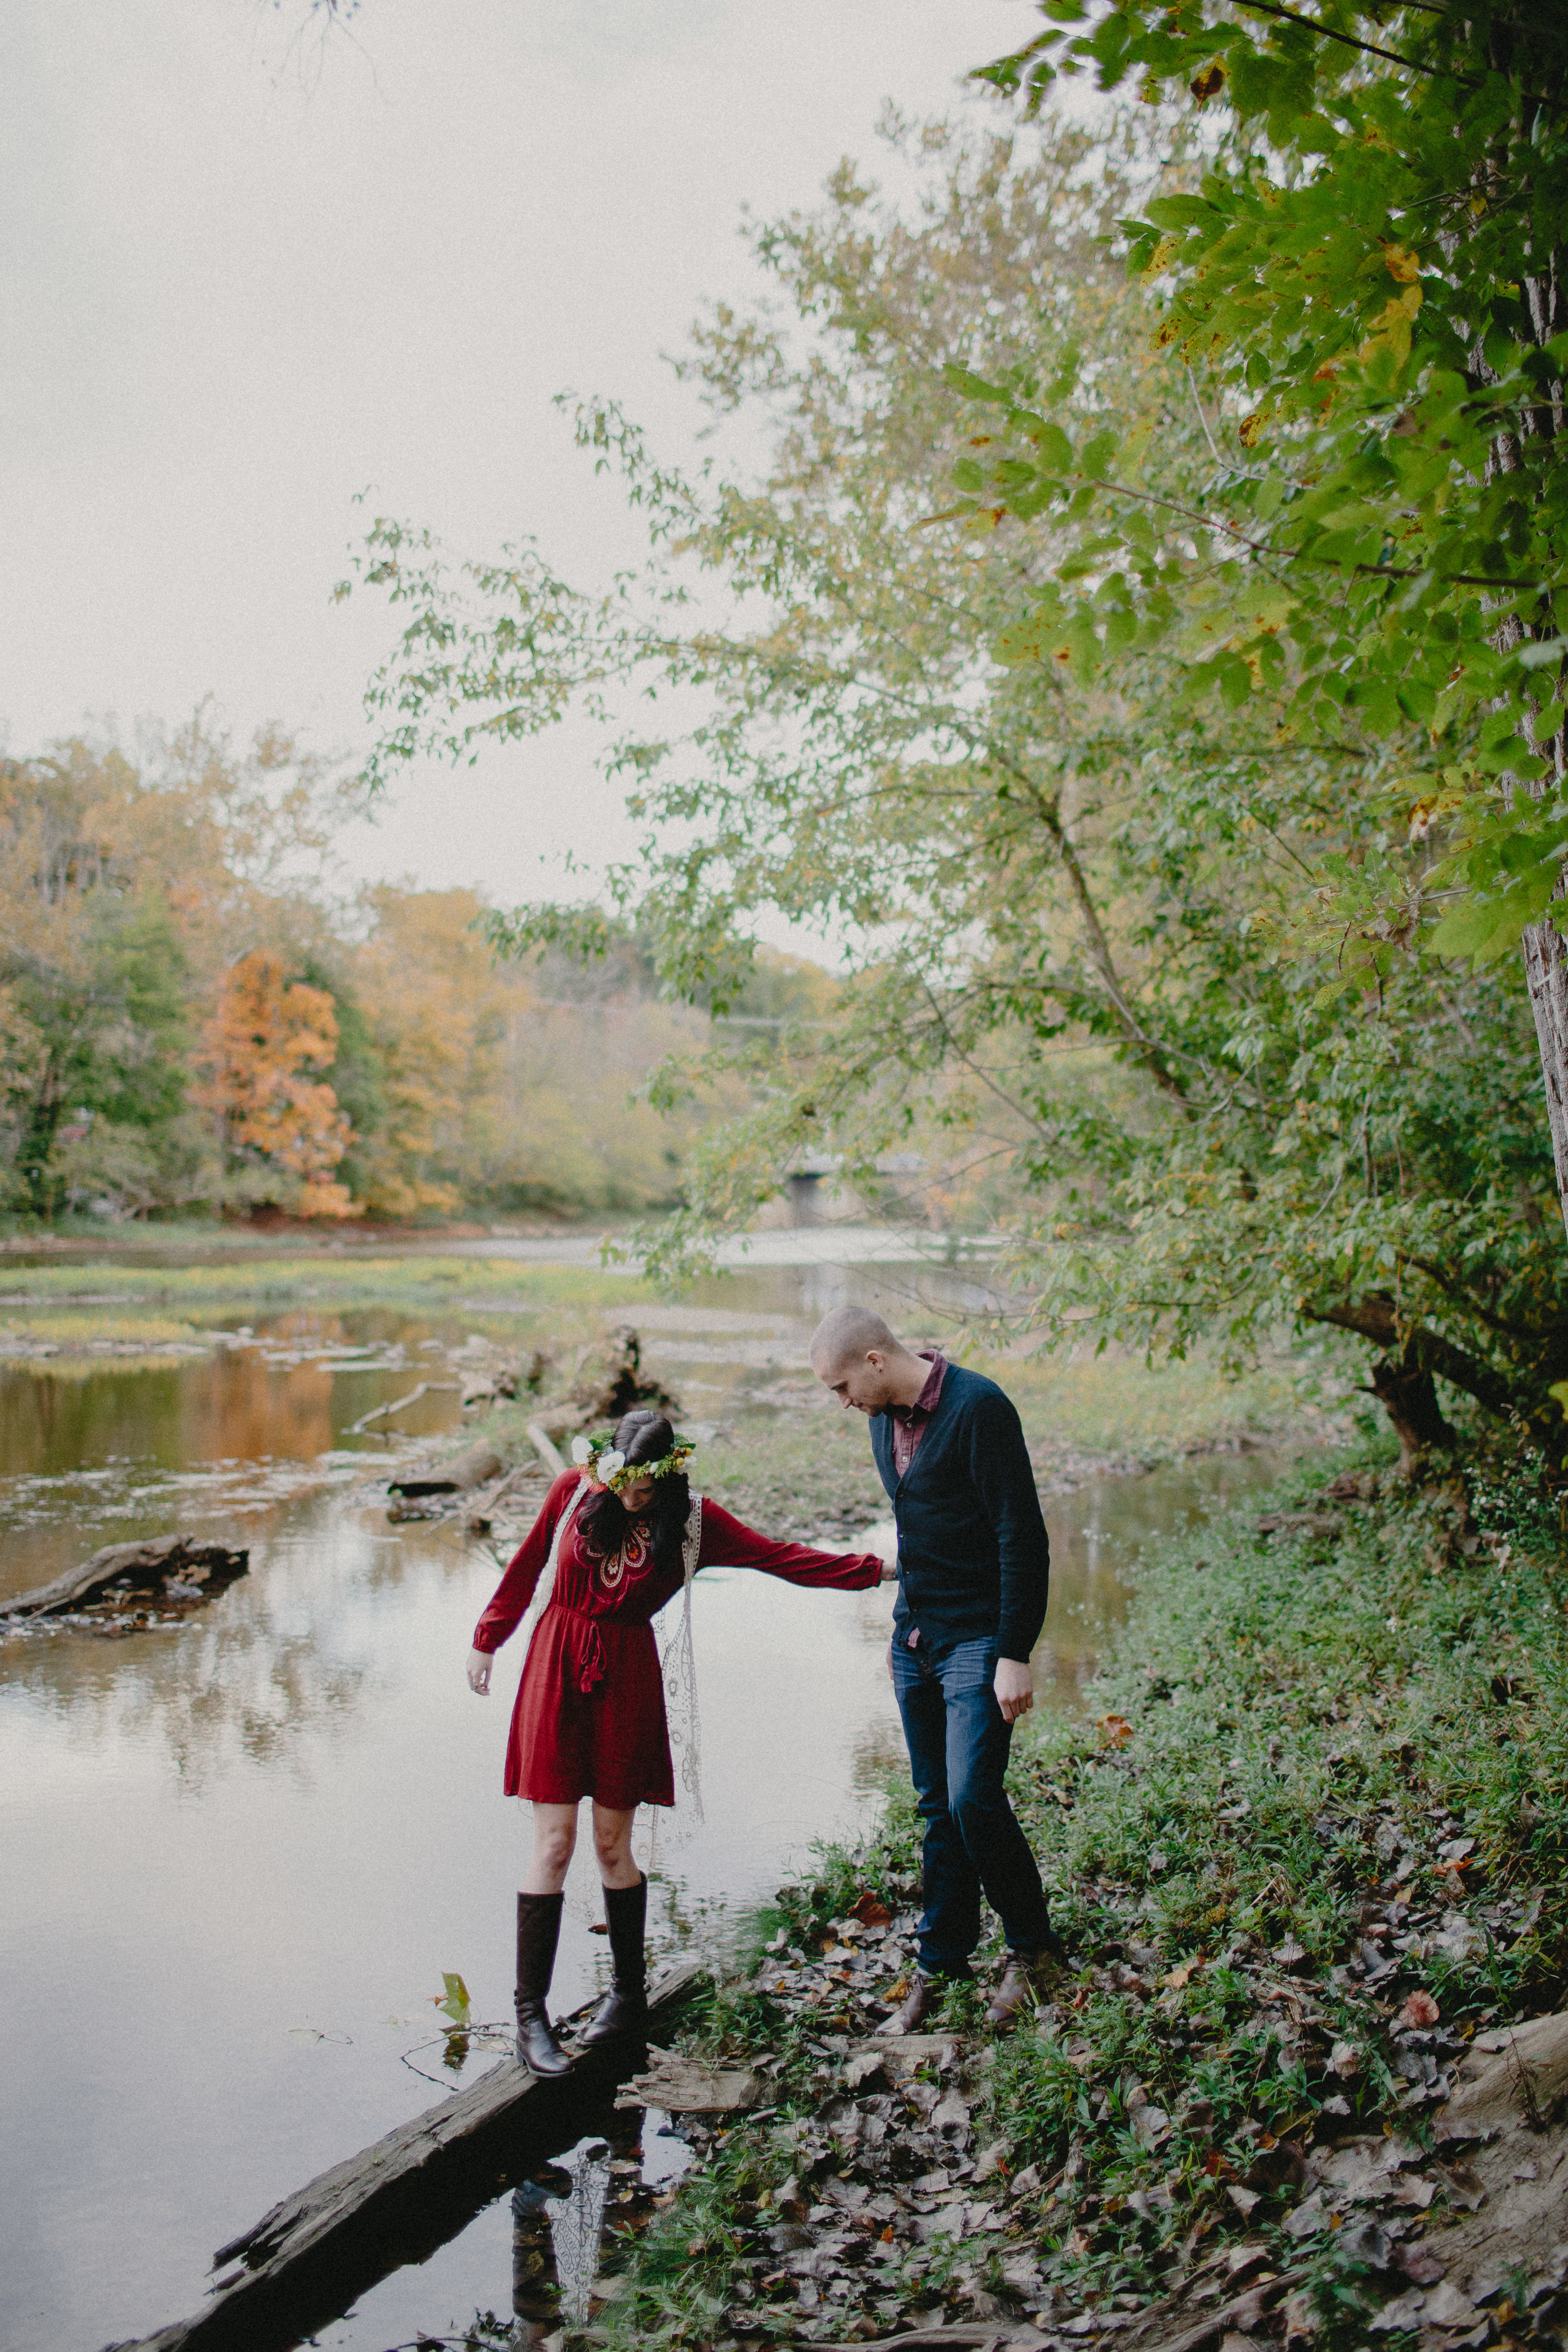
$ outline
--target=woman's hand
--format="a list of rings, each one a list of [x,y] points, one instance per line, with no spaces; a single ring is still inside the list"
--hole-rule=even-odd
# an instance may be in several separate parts
[[[491,1654],[476,1647],[471,1650],[467,1668],[468,1685],[477,1696],[489,1696],[492,1661]]]

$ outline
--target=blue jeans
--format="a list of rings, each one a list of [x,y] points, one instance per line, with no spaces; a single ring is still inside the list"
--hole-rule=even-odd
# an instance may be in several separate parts
[[[999,1652],[994,1639],[963,1641],[933,1655],[923,1642],[912,1651],[897,1633],[889,1654],[923,1832],[923,1906],[917,1948],[918,1965],[925,1974],[964,1978],[980,1937],[982,1891],[999,1916],[1008,1947],[1037,1951],[1055,1940],[1038,1869],[1005,1790],[1012,1732],[995,1700],[993,1684]]]

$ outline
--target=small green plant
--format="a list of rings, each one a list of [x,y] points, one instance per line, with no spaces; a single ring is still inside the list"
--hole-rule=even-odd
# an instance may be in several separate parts
[[[433,2004],[451,2020],[454,2027],[466,2030],[471,2022],[471,2002],[465,1981],[460,1974],[443,1971],[444,1996],[430,1996]]]
[[[443,2030],[446,2042],[442,2063],[455,2072],[460,2071],[469,2053],[469,2030],[472,2022],[470,1997],[461,1974],[443,1971],[444,1996],[430,1996],[432,2003],[451,2021]]]

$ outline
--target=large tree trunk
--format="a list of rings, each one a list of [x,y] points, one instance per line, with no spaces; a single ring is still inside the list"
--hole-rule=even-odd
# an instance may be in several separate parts
[[[1548,919],[1525,929],[1521,944],[1538,1038],[1561,1213],[1568,1231],[1568,944]],[[1487,478],[1517,469],[1523,441],[1562,443],[1565,425],[1563,381],[1557,380],[1540,406],[1521,412],[1520,433],[1500,435],[1488,459]],[[1524,279],[1522,286],[1535,343],[1544,347],[1562,331],[1564,309],[1556,250],[1551,250],[1539,275]],[[1568,729],[1549,692],[1539,697],[1535,750],[1551,763],[1552,782],[1560,792],[1568,775]],[[1557,625],[1550,617],[1533,630],[1511,614],[1503,620],[1493,640],[1500,652],[1511,649],[1529,635],[1551,635]],[[1537,801],[1546,796],[1547,779],[1523,782],[1505,772],[1500,781],[1507,803],[1521,788]],[[1497,381],[1480,349],[1475,353],[1474,373],[1477,382]],[[1554,895],[1561,899],[1568,890],[1568,873],[1563,872]],[[1511,27],[1505,36],[1510,53],[1513,37]],[[1555,683],[1561,688],[1563,668],[1560,664]]]
[[[1402,1323],[1394,1298],[1386,1292],[1372,1292],[1329,1306],[1303,1307],[1307,1318],[1355,1333],[1385,1351],[1373,1365],[1369,1391],[1384,1404],[1400,1444],[1402,1470],[1411,1479],[1422,1475],[1429,1451],[1452,1447],[1458,1442],[1438,1402],[1434,1378],[1440,1377],[1505,1421],[1521,1412],[1525,1402],[1500,1374],[1449,1339],[1422,1325]]]
[[[1432,1372],[1412,1358],[1408,1348],[1402,1358],[1381,1357],[1373,1365],[1370,1390],[1383,1403],[1397,1436],[1401,1450],[1401,1470],[1406,1478],[1414,1481],[1421,1476],[1433,1448],[1449,1449],[1458,1443],[1457,1433],[1442,1413]]]
[[[1545,920],[1527,928],[1522,938],[1524,963],[1540,1048],[1560,1202],[1568,1228],[1568,941],[1551,921]]]

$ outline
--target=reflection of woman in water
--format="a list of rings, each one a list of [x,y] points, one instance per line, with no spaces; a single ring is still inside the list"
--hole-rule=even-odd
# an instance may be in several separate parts
[[[491,1654],[517,1627],[547,1567],[554,1575],[525,1661],[509,1737],[504,1789],[533,1802],[533,1856],[517,1903],[517,2052],[536,2074],[559,2074],[568,2065],[545,2011],[581,1798],[592,1798],[595,1843],[605,1889],[614,1982],[585,2033],[589,2042],[640,2029],[646,2015],[644,1944],[647,1884],[631,1853],[631,1830],[637,1804],[673,1805],[673,1775],[661,1675],[650,1619],[704,1565],[752,1567],[796,1584],[858,1591],[879,1581],[883,1562],[871,1553],[831,1555],[798,1544],[772,1542],[689,1489],[684,1468],[691,1449],[677,1445],[668,1420],[646,1407],[623,1417],[609,1448],[577,1444],[584,1465],[560,1475],[477,1627],[468,1678],[480,1696],[489,1692]]]

